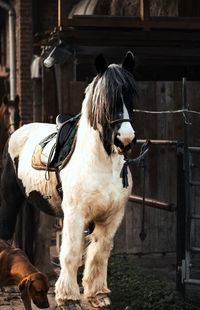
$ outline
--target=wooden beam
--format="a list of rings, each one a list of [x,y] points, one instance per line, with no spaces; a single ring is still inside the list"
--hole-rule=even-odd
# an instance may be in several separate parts
[[[67,19],[68,15],[68,6],[69,8],[68,1],[66,0],[58,0],[58,29],[61,30],[62,30],[64,26],[66,26]]]
[[[66,26],[62,29],[65,30],[69,27],[78,27],[85,28],[83,27],[103,28],[128,29],[171,29],[176,30],[174,29],[180,30],[184,29],[191,30],[200,30],[200,18],[168,17],[169,18],[163,17],[151,17],[151,20],[147,20],[141,21],[141,19],[137,17],[120,17],[116,16],[116,17],[92,15],[90,16],[78,15],[70,19],[66,18],[65,23]]]
[[[149,0],[140,0],[140,16],[142,21],[146,21],[150,19],[150,11]]]
[[[180,54],[185,57],[186,56],[190,57],[192,62],[194,57],[199,57],[200,39],[200,35],[199,31],[187,32],[183,30],[170,30],[166,31],[160,30],[147,32],[140,29],[119,29],[115,28],[101,29],[100,27],[95,29],[88,27],[89,28],[79,27],[68,27],[58,35],[64,39],[67,38],[69,42],[69,37],[78,46],[84,45],[85,46],[103,46],[120,46],[121,48],[131,46],[136,46],[141,47],[145,46],[151,49],[154,47],[160,49],[161,47],[161,55],[166,52],[163,49],[170,47],[174,48],[174,52],[176,56],[180,59]],[[160,53],[160,51],[155,54],[155,50],[153,50],[151,55],[157,58]],[[183,49],[183,45],[188,48],[185,50]],[[167,54],[170,58],[171,56],[167,50]],[[179,47],[182,50],[178,50]],[[191,55],[192,49],[193,51]]]
[[[173,212],[177,209],[176,208],[173,203],[168,203],[161,201],[153,199],[147,198],[145,198],[145,205],[155,208],[156,208],[164,210],[171,212]],[[142,204],[141,203],[143,202],[143,198],[140,196],[134,195],[130,195],[129,197],[129,201],[130,201]]]

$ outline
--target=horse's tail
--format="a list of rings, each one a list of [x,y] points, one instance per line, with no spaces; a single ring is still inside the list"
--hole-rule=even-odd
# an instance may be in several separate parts
[[[1,185],[0,192],[1,196],[0,203],[0,238],[5,239],[3,240],[8,240],[12,238],[14,233],[17,215],[21,207],[24,200],[24,197],[20,188],[19,184],[18,184],[16,175],[12,160],[8,152],[8,144],[4,147],[3,161],[3,165],[1,177]]]

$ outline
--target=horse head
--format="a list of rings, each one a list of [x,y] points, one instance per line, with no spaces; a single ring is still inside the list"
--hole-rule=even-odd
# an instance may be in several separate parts
[[[0,128],[3,129],[9,135],[10,135],[18,128],[19,128],[20,117],[19,116],[19,98],[18,94],[15,98],[15,100],[9,100],[7,96],[5,95],[3,98],[2,103],[0,108],[1,126],[5,128]]]
[[[123,154],[130,150],[132,146],[136,141],[135,132],[132,126],[133,103],[134,99],[137,95],[137,91],[135,81],[132,74],[135,62],[133,53],[128,51],[121,65],[113,64],[108,66],[102,54],[96,57],[95,64],[98,75],[94,79],[86,91],[89,95],[90,99],[88,103],[88,118],[92,127],[96,130],[98,130],[105,149],[108,155],[114,153]]]

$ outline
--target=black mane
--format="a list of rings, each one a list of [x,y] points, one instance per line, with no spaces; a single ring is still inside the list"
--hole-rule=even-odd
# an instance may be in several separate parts
[[[93,81],[88,87],[86,91],[87,93],[89,90],[89,100],[87,104],[87,116],[91,126],[96,130],[99,128],[98,125],[102,126],[102,132],[100,132],[100,136],[103,142],[106,152],[110,155],[112,151],[112,145],[113,127],[110,122],[116,118],[117,109],[120,109],[120,105],[122,105],[122,99],[129,97],[128,98],[125,103],[128,111],[131,111],[132,115],[133,103],[133,99],[137,94],[137,90],[135,82],[133,75],[119,65],[113,64],[106,69],[102,76],[96,76]]]

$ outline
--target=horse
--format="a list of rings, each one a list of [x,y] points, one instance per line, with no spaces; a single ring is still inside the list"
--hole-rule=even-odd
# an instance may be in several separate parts
[[[125,155],[132,147],[135,141],[135,133],[132,124],[133,105],[138,93],[133,74],[135,60],[133,53],[129,51],[124,57],[121,64],[108,64],[102,54],[98,55],[95,60],[97,74],[92,81],[86,88],[79,121],[75,149],[68,163],[60,171],[60,178],[63,194],[61,198],[56,189],[58,181],[54,171],[49,171],[49,196],[46,195],[46,184],[45,177],[46,171],[37,170],[32,167],[32,155],[36,146],[43,139],[56,131],[56,124],[32,123],[23,126],[13,133],[9,141],[5,158],[5,163],[2,175],[2,185],[1,192],[2,202],[0,210],[0,238],[9,239],[13,234],[17,214],[25,197],[31,203],[50,215],[64,216],[63,221],[62,240],[59,259],[61,267],[60,274],[55,285],[55,297],[59,309],[82,309],[80,302],[81,295],[79,286],[77,282],[77,270],[84,260],[85,265],[82,282],[84,293],[84,298],[95,307],[104,307],[112,302],[108,296],[110,291],[107,285],[107,270],[108,260],[113,244],[113,239],[123,217],[126,203],[132,189],[132,177],[128,168],[128,185],[124,187],[120,173],[125,163]],[[88,235],[89,240],[86,247],[84,231],[90,221],[94,223],[94,231]]]
[[[17,228],[15,225],[15,235],[14,239],[15,245],[22,248],[33,262],[41,269],[51,277],[55,276],[54,270],[50,261],[49,246],[51,240],[50,236],[41,235],[41,230],[50,232],[49,222],[52,220],[47,217],[42,218],[42,214],[39,221],[38,219],[37,221],[41,228],[37,230],[37,234],[34,235],[34,240],[32,240],[32,235],[29,231],[26,236],[22,235],[22,231],[29,227],[33,229],[33,218],[31,223],[30,220],[30,214],[32,211],[32,217],[34,211],[29,207],[31,206],[27,204],[23,211],[21,207],[21,213],[18,217],[18,221]],[[3,150],[7,141],[13,132],[18,129],[20,124],[19,103],[19,96],[17,95],[14,100],[9,100],[6,94],[2,100],[0,108],[0,173],[1,175]],[[42,246],[45,250],[42,256],[40,254]],[[33,257],[33,246],[34,248],[34,260]],[[45,220],[47,218],[48,224]]]
[[[19,96],[17,95],[14,100],[9,100],[7,96],[5,95],[2,100],[2,102],[0,108],[0,167],[2,167],[2,155],[5,144],[9,137],[15,130],[19,128],[20,119],[19,112]]]

